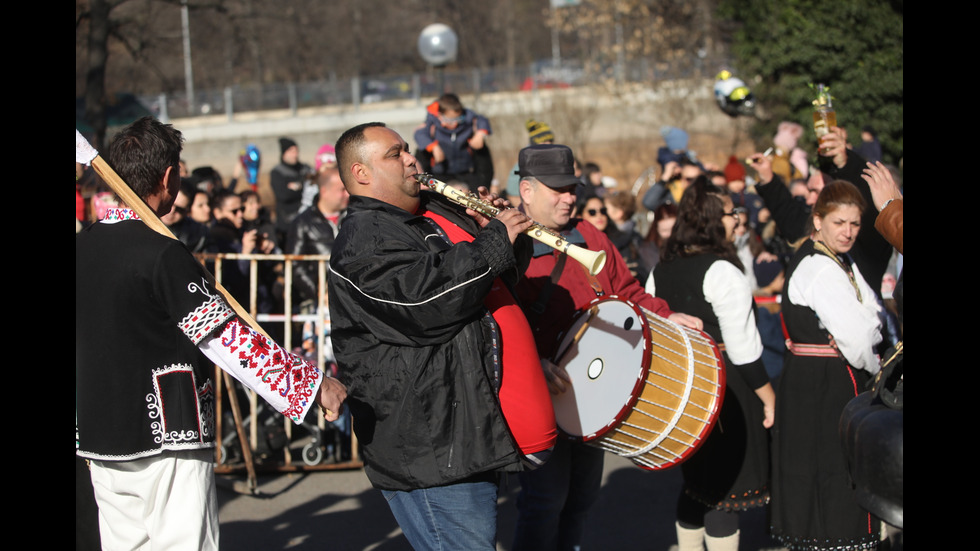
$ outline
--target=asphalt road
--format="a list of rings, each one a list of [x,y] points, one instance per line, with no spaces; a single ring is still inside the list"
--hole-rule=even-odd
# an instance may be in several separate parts
[[[229,551],[248,550],[351,550],[406,551],[411,549],[394,520],[380,493],[372,488],[362,470],[260,475],[258,496],[238,494],[229,489],[229,482],[244,477],[226,477],[219,491],[221,534],[221,549]],[[681,487],[681,475],[678,469],[656,472],[646,471],[615,455],[606,454],[604,479],[599,500],[593,510],[583,547],[590,550],[669,550],[676,542],[673,524],[675,503]],[[515,503],[519,485],[516,476],[503,480],[498,507],[498,551],[509,551],[517,512]],[[766,512],[760,509],[744,513],[741,520],[741,550],[781,549],[767,534]]]

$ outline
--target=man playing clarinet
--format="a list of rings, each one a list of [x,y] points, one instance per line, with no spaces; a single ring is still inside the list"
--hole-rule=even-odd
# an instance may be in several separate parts
[[[499,474],[540,463],[556,438],[554,419],[529,329],[511,291],[530,254],[530,240],[522,233],[532,222],[517,209],[504,209],[493,220],[449,202],[443,195],[421,190],[416,162],[401,136],[381,123],[369,123],[346,130],[337,143],[336,152],[343,181],[350,195],[348,215],[334,243],[330,265],[329,289],[333,344],[342,379],[349,387],[349,404],[356,434],[363,447],[366,475],[383,496],[410,543],[417,549],[495,550]],[[483,200],[501,208],[507,204],[484,193]]]

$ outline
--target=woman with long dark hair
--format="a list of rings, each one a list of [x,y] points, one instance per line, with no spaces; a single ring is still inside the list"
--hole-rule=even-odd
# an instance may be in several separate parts
[[[849,550],[874,548],[879,542],[879,521],[858,506],[850,480],[838,430],[841,415],[847,402],[865,389],[866,382],[880,369],[874,348],[881,342],[879,307],[874,292],[848,254],[858,236],[865,202],[857,187],[840,179],[824,186],[811,213],[812,236],[802,244],[787,269],[782,306],[788,349],[779,383],[777,422],[773,432],[773,472],[772,517],[773,533],[785,547],[796,550]]]
[[[761,359],[762,346],[756,323],[752,293],[732,242],[739,219],[728,194],[701,175],[685,192],[680,202],[676,224],[662,251],[662,258],[654,270],[648,289],[681,311],[690,312],[704,320],[704,330],[716,341],[723,352],[726,368],[726,391],[718,421],[705,442],[681,467],[684,477],[684,488],[678,501],[677,526],[679,550],[700,549],[707,541],[709,549],[738,550],[738,511],[763,506],[768,502],[769,451],[767,430],[774,420],[775,396]]]

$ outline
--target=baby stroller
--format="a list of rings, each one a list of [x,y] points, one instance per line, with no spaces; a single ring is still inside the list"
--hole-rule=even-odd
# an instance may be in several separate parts
[[[296,430],[304,431],[312,438],[302,449],[302,459],[305,464],[312,466],[321,464],[327,456],[339,457],[343,440],[342,432],[346,431],[349,449],[350,421],[345,407],[340,418],[323,429],[318,426],[317,419],[319,408],[311,407],[302,423],[293,427],[292,439],[302,439],[306,434],[296,434]],[[260,400],[256,405],[256,415],[242,415],[242,430],[247,435],[255,417],[257,425],[257,438],[253,456],[258,464],[276,461],[281,457],[279,453],[291,443],[286,433],[282,415],[270,408],[265,402]],[[238,431],[233,428],[226,431],[220,443],[220,464],[225,465],[234,464],[243,461]],[[234,417],[229,408],[225,408],[224,419],[224,427],[234,427]],[[248,398],[243,388],[236,381],[235,386],[239,396],[239,404],[248,404]]]
[[[318,465],[324,462],[337,462],[348,461],[351,457],[350,415],[345,403],[342,408],[338,419],[327,424],[325,428],[321,429],[316,422],[316,416],[319,410],[309,412],[301,426],[309,431],[312,436],[311,441],[302,448],[302,458],[305,464],[312,466]]]

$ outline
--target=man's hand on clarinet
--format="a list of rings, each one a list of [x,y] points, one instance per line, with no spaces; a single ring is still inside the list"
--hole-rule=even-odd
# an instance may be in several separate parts
[[[510,202],[502,198],[497,195],[492,193],[484,186],[480,186],[477,191],[477,196],[480,201],[492,206],[501,211],[511,208]],[[487,216],[482,213],[470,209],[466,209],[466,213],[477,221],[481,227],[485,227],[493,218]]]
[[[479,199],[484,202],[492,205],[499,210],[495,218],[504,224],[507,228],[510,242],[514,243],[517,237],[533,225],[533,221],[524,214],[520,210],[512,208],[509,202],[490,192],[485,187],[481,186],[478,190]],[[492,220],[485,215],[467,208],[466,213],[477,221],[481,227],[484,227]]]
[[[324,418],[328,421],[334,421],[338,419],[341,407],[347,396],[347,389],[340,381],[330,376],[324,375],[317,396],[317,402],[324,414]]]
[[[481,200],[486,201],[492,204],[497,208],[501,210],[508,209],[512,207],[509,201],[491,192],[484,186],[480,186],[478,189],[478,195]]]
[[[517,237],[523,233],[533,225],[533,221],[518,209],[511,208],[502,211],[497,215],[496,219],[504,223],[507,228],[509,239],[512,244],[516,241]]]

